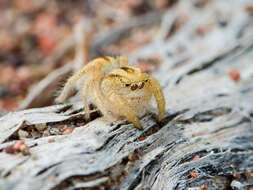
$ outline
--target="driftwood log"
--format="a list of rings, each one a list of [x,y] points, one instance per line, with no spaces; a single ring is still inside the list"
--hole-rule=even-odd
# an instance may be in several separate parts
[[[166,99],[166,113],[164,119],[158,123],[155,118],[155,114],[148,113],[140,119],[145,130],[138,130],[125,121],[111,125],[95,109],[89,122],[85,120],[82,102],[78,102],[41,108],[32,109],[10,113],[0,118],[0,190],[46,190],[108,189],[137,190],[148,189],[189,189],[193,190],[202,189],[250,189],[253,185],[253,55],[253,19],[247,11],[247,1],[210,1],[206,8],[187,0],[181,2],[175,7],[164,14],[158,34],[156,39],[128,57],[135,59],[142,59],[153,52],[157,53],[163,58],[159,69],[151,74],[161,82]],[[14,154],[6,154],[7,147],[16,143],[21,138],[20,131],[26,134],[22,139],[29,148],[29,154],[18,153]],[[62,135],[61,129],[66,128],[74,128],[72,133]],[[179,24],[174,23],[181,19],[187,19]]]

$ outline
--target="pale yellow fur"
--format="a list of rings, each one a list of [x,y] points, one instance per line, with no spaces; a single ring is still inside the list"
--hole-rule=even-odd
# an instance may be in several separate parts
[[[97,58],[90,62],[81,70],[68,79],[60,95],[57,99],[58,102],[63,102],[68,98],[75,87],[77,82],[81,79],[84,78],[82,93],[86,117],[89,117],[89,106],[88,97],[90,97],[92,101],[108,120],[114,121],[122,117],[127,119],[133,123],[137,128],[141,129],[142,127],[138,118],[145,110],[147,108],[153,94],[157,103],[159,112],[158,116],[158,120],[161,120],[165,111],[165,99],[161,88],[157,80],[145,73],[141,72],[139,68],[128,66],[128,62],[127,57],[121,56],[117,58],[105,57]]]

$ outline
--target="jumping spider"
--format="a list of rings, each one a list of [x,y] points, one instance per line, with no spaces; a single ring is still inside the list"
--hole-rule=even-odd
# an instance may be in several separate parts
[[[105,57],[97,58],[85,65],[82,70],[81,70],[68,79],[60,95],[56,101],[61,102],[65,101],[70,95],[72,90],[74,90],[76,84],[79,79],[84,79],[82,91],[82,95],[87,118],[89,118],[89,105],[88,98],[89,96],[94,104],[95,104],[105,117],[111,121],[117,120],[123,117],[132,122],[137,128],[142,129],[141,124],[137,116],[143,114],[150,102],[152,95],[155,97],[159,110],[158,119],[160,121],[164,115],[165,109],[165,99],[161,88],[157,80],[147,74],[142,72],[139,68],[133,67],[128,65],[128,59],[123,56],[117,57],[116,59],[108,56]]]

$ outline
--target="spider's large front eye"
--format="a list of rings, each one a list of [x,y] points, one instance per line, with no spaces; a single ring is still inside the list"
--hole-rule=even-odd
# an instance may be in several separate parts
[[[131,87],[132,92],[133,91],[137,89],[138,87],[138,85],[136,84],[132,84]]]
[[[145,85],[144,82],[141,82],[139,85],[139,89],[142,89],[144,86]]]

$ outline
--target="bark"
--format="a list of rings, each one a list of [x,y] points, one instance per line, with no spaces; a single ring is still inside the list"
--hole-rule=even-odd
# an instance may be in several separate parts
[[[203,16],[202,9],[194,7],[190,1],[182,1],[178,6],[164,14],[161,29],[157,35],[157,39],[129,56],[137,59],[142,58],[153,51],[159,51],[163,60],[159,69],[151,74],[157,78],[162,85],[166,100],[166,114],[161,122],[156,121],[155,113],[148,113],[140,119],[145,130],[138,130],[131,124],[124,121],[120,123],[111,124],[104,119],[98,111],[94,111],[90,121],[85,120],[82,102],[78,102],[41,108],[32,109],[10,113],[0,118],[0,186],[0,190],[65,189],[121,189],[125,190],[136,189],[202,189],[206,185],[209,189],[248,189],[253,186],[253,106],[252,102],[253,92],[253,55],[252,18],[245,10],[247,1],[212,1],[206,11],[208,16]],[[7,146],[14,144],[19,139],[18,132],[21,129],[29,131],[29,136],[22,140],[30,147],[30,155],[14,154],[9,154],[5,152]],[[215,20],[215,25],[202,37],[195,34],[197,26]],[[182,13],[188,15],[187,23],[171,32],[171,27],[175,27],[174,20],[179,18]],[[225,10],[224,16],[226,26],[218,23],[215,10]],[[70,134],[62,135],[61,129],[67,126],[75,129]],[[227,72],[234,70],[241,76],[238,80]],[[179,53],[177,49],[183,45],[184,53]]]

